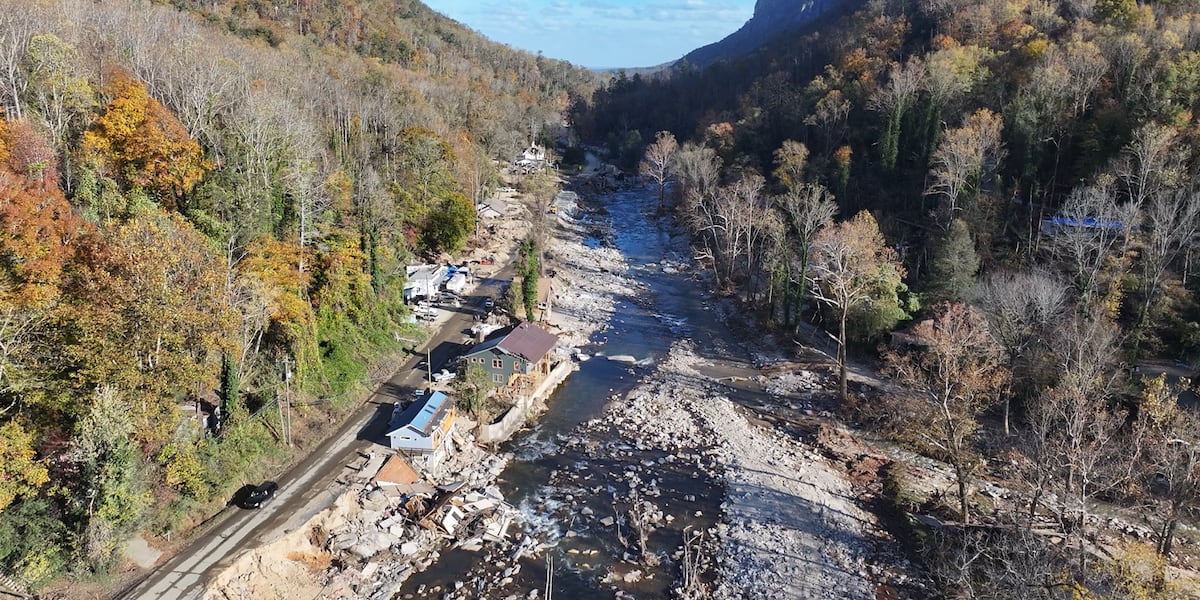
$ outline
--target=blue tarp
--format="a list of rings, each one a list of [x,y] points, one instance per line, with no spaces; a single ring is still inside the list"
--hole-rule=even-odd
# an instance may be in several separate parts
[[[1078,218],[1070,217],[1056,216],[1051,218],[1052,223],[1059,226],[1067,226],[1087,228],[1116,229],[1125,229],[1126,225],[1123,222],[1114,220],[1101,220],[1089,217],[1085,218]]]

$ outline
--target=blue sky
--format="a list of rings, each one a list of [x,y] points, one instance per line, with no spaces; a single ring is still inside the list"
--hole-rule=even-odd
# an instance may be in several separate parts
[[[603,68],[652,66],[680,58],[690,50],[719,40],[738,29],[752,15],[755,0],[423,0],[431,8],[458,21],[491,39],[533,52],[541,51],[548,57],[563,59],[585,67]]]

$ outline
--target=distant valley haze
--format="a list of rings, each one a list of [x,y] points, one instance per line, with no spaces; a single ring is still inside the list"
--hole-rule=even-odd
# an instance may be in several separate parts
[[[753,14],[756,0],[425,0],[426,5],[491,39],[521,49],[595,69],[649,67],[677,60],[692,50],[720,40],[740,28]]]

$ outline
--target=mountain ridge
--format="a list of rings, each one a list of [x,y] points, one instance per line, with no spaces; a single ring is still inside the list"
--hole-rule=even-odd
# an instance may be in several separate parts
[[[684,62],[698,66],[705,66],[715,62],[751,52],[765,45],[779,36],[808,24],[827,12],[844,4],[843,0],[758,0],[753,15],[740,29],[721,40],[693,50],[680,59],[679,64]]]

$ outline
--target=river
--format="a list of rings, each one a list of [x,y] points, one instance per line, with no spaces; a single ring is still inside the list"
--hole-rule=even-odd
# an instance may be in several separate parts
[[[676,341],[688,338],[710,363],[744,364],[747,357],[706,301],[710,295],[702,279],[662,265],[691,264],[684,234],[667,219],[656,217],[657,189],[639,186],[602,195],[589,200],[589,218],[608,222],[598,230],[613,232],[605,239],[589,238],[585,243],[614,245],[624,257],[631,275],[638,283],[636,296],[615,298],[616,309],[607,329],[595,334],[585,353],[598,355],[587,361],[554,393],[535,427],[522,431],[504,449],[515,455],[499,482],[507,500],[522,510],[527,532],[546,547],[553,569],[553,593],[564,598],[665,598],[679,569],[670,551],[680,545],[685,527],[708,528],[716,521],[723,492],[705,470],[701,458],[673,456],[624,440],[598,420],[608,403],[621,398],[647,376]],[[543,555],[523,558],[518,570],[489,554],[454,549],[444,552],[436,564],[410,578],[398,597],[439,598],[458,587],[453,598],[504,598],[546,588],[547,562]],[[618,515],[631,486],[655,493],[654,504],[673,517],[652,533],[648,543],[666,558],[658,567],[631,566],[626,546],[621,543],[614,527],[577,524],[580,514]],[[482,582],[500,568],[512,579],[499,589]],[[620,580],[619,590],[604,579],[634,570],[641,574]],[[624,485],[634,468],[641,474],[641,486]],[[632,356],[634,364],[608,360],[604,356]]]

